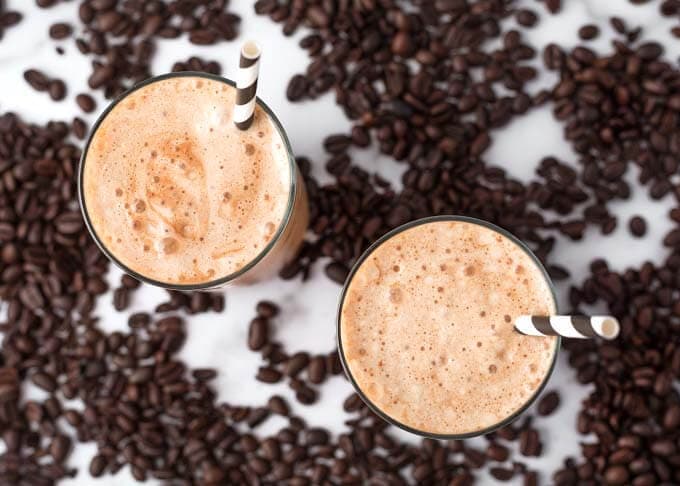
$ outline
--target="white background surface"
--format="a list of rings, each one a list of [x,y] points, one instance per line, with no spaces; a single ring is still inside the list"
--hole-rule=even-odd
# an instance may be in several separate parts
[[[206,314],[190,318],[188,341],[180,355],[191,367],[214,367],[220,371],[215,383],[220,399],[235,404],[260,405],[275,392],[288,398],[295,412],[312,424],[340,431],[346,418],[341,405],[352,389],[342,377],[334,377],[321,388],[321,401],[311,408],[298,404],[285,384],[264,385],[254,380],[260,357],[245,346],[248,323],[258,300],[272,298],[283,307],[282,316],[275,321],[275,334],[290,353],[301,349],[324,353],[334,348],[334,320],[340,287],[323,276],[322,264],[318,264],[307,284],[275,280],[248,288],[229,289],[224,314]],[[75,94],[86,91],[90,60],[78,53],[72,38],[60,42],[67,55],[57,56],[47,31],[50,24],[61,20],[76,23],[77,2],[73,1],[48,10],[36,9],[33,0],[8,0],[8,7],[24,13],[22,24],[9,30],[0,44],[0,112],[17,111],[26,121],[43,122],[53,119],[69,121],[79,115],[91,123],[106,104],[100,96],[97,112],[88,118],[81,113],[74,102]],[[258,94],[273,108],[286,128],[296,154],[309,156],[315,163],[315,174],[322,180],[327,180],[323,172],[324,157],[320,142],[327,134],[346,131],[350,125],[330,95],[312,102],[290,104],[284,97],[288,79],[307,65],[307,55],[296,45],[303,32],[287,39],[268,18],[255,16],[250,1],[233,2],[233,10],[243,17],[240,39],[256,38],[264,48]],[[636,190],[631,200],[614,206],[620,223],[613,237],[602,238],[598,230],[589,229],[581,243],[559,241],[553,254],[553,261],[569,268],[576,282],[584,277],[590,257],[606,255],[614,269],[640,265],[645,260],[662,261],[666,254],[659,242],[670,225],[666,215],[673,201],[650,202],[644,190]],[[586,23],[596,23],[602,30],[601,38],[589,45],[606,52],[612,32],[607,19],[614,14],[623,17],[629,26],[643,25],[643,38],[663,41],[669,58],[675,62],[680,51],[680,43],[667,33],[673,22],[658,15],[658,1],[644,6],[633,6],[626,0],[568,0],[560,16],[550,16],[536,0],[523,2],[540,14],[541,22],[526,34],[530,43],[539,49],[551,41],[569,47],[578,43],[577,28]],[[542,157],[552,155],[573,164],[576,159],[562,137],[562,127],[553,120],[550,106],[534,111],[495,133],[486,159],[526,181]],[[548,483],[550,475],[568,455],[579,455],[579,441],[588,440],[575,434],[574,427],[578,405],[589,389],[577,385],[563,354],[547,390],[560,389],[563,404],[551,418],[537,420],[545,444],[543,457],[524,459],[529,466],[543,472],[542,483]],[[238,58],[238,43],[221,43],[213,47],[196,47],[183,39],[161,41],[152,67],[154,75],[169,71],[173,63],[195,54],[221,62],[226,77],[233,76]],[[126,328],[127,315],[135,311],[150,310],[167,295],[161,290],[147,288],[135,294],[132,307],[124,314],[113,311],[110,294],[100,299],[98,310],[102,326],[108,331]],[[126,467],[117,475],[94,480],[87,473],[87,466],[97,447],[92,444],[78,444],[68,463],[82,471],[76,478],[62,483],[70,486],[134,484]],[[23,71],[34,66],[65,80],[70,90],[65,101],[53,103],[46,93],[35,93],[22,78]],[[404,167],[367,150],[357,155],[363,166],[370,167],[397,184]],[[644,215],[650,225],[646,238],[632,239],[627,230],[627,219],[634,214]],[[555,74],[547,73],[531,85],[532,90],[552,85]],[[259,429],[264,432],[278,430],[284,421],[272,418]],[[112,268],[109,282],[116,287],[121,273]],[[494,483],[485,472],[478,475],[481,485]],[[30,396],[41,396],[37,390],[28,390]],[[402,432],[406,440],[419,440]],[[637,174],[628,173],[631,183]],[[558,289],[565,296],[566,285]]]

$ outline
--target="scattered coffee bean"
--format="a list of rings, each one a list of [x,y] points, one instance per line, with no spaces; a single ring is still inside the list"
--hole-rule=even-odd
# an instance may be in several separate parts
[[[251,321],[248,334],[248,345],[250,349],[256,351],[262,349],[268,341],[269,327],[268,321],[262,317],[257,317]]]
[[[82,140],[86,137],[87,133],[87,126],[85,122],[79,117],[75,117],[72,122],[71,128],[73,133],[78,139]]]
[[[96,107],[96,103],[92,97],[88,94],[83,93],[76,95],[76,102],[82,111],[86,113],[90,113],[94,111]]]
[[[591,40],[596,38],[599,34],[599,27],[593,24],[589,24],[581,27],[578,31],[579,37],[583,40]]]
[[[49,29],[49,34],[51,38],[57,40],[61,40],[66,38],[70,36],[73,30],[70,24],[63,22],[59,22],[61,23],[56,23],[51,25]]]
[[[537,410],[538,414],[542,416],[546,416],[550,415],[558,408],[560,403],[560,399],[559,394],[555,391],[550,391],[543,394],[539,401],[537,406]]]
[[[629,221],[629,229],[632,235],[637,237],[641,237],[646,234],[647,226],[645,219],[640,216],[633,216]]]

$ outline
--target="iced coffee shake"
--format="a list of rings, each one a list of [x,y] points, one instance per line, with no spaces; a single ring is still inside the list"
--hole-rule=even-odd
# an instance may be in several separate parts
[[[363,256],[348,280],[341,304],[338,333],[340,352],[346,371],[365,401],[384,417],[413,432],[434,436],[465,436],[487,432],[520,412],[536,396],[550,373],[557,349],[557,338],[525,336],[513,330],[513,320],[520,315],[553,315],[556,311],[551,285],[542,267],[531,253],[503,231],[477,220],[445,217],[422,220],[408,224],[384,238]]]
[[[258,103],[252,126],[245,132],[236,128],[232,118],[236,89],[221,78],[191,74],[162,76],[136,88],[114,104],[96,126],[85,152],[81,169],[81,200],[88,225],[103,250],[127,271],[160,285],[172,287],[197,286],[211,287],[231,280],[246,281],[274,273],[293,256],[301,242],[308,220],[306,193],[281,127],[270,112]]]

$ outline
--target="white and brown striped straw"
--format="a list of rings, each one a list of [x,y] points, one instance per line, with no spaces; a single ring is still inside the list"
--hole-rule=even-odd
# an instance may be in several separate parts
[[[573,316],[560,315],[556,316],[520,316],[515,321],[515,329],[522,334],[534,336],[561,336],[567,338],[587,339],[591,338],[600,337],[610,340],[617,337],[620,330],[620,326],[618,320],[611,316]]]
[[[241,48],[239,66],[236,79],[236,98],[233,116],[234,123],[240,130],[247,130],[253,122],[254,112],[256,104],[256,94],[259,71],[259,66],[261,51],[260,45],[253,41],[246,41]]]

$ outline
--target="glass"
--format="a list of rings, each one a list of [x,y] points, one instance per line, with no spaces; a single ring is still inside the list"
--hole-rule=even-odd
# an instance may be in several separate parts
[[[509,232],[489,222],[475,218],[463,216],[433,216],[409,222],[387,233],[371,245],[361,256],[351,270],[345,282],[340,298],[336,322],[337,341],[339,356],[346,375],[360,397],[377,415],[387,422],[408,432],[425,437],[436,439],[464,439],[483,435],[510,424],[532,404],[544,388],[554,370],[560,345],[560,337],[556,339],[552,361],[542,382],[533,395],[515,412],[501,421],[491,426],[481,430],[462,434],[439,434],[418,430],[399,422],[385,413],[368,399],[352,375],[346,360],[343,348],[341,328],[342,324],[342,310],[346,294],[355,274],[365,260],[383,243],[402,232],[411,228],[424,224],[435,222],[465,222],[479,225],[492,230],[504,236],[514,243],[526,253],[541,272],[550,289],[553,302],[553,308],[557,311],[557,300],[554,286],[547,272],[541,262],[525,244]]]
[[[290,190],[286,210],[279,226],[270,241],[255,258],[238,270],[230,274],[204,283],[178,284],[162,282],[136,272],[125,265],[109,250],[93,228],[84,198],[83,184],[84,168],[86,164],[89,147],[99,126],[116,105],[121,102],[129,95],[137,90],[159,81],[180,77],[200,77],[224,83],[235,89],[235,83],[228,79],[212,74],[188,71],[189,72],[170,73],[150,78],[137,84],[116,98],[98,118],[91,131],[82,154],[78,170],[78,196],[81,209],[87,228],[98,246],[109,259],[126,273],[141,281],[163,288],[188,291],[217,289],[233,283],[244,284],[252,283],[274,275],[284,265],[294,257],[301,243],[308,225],[309,215],[307,195],[303,179],[295,161],[289,140],[279,120],[270,108],[258,97],[257,102],[272,122],[279,134],[287,152],[290,171]]]

